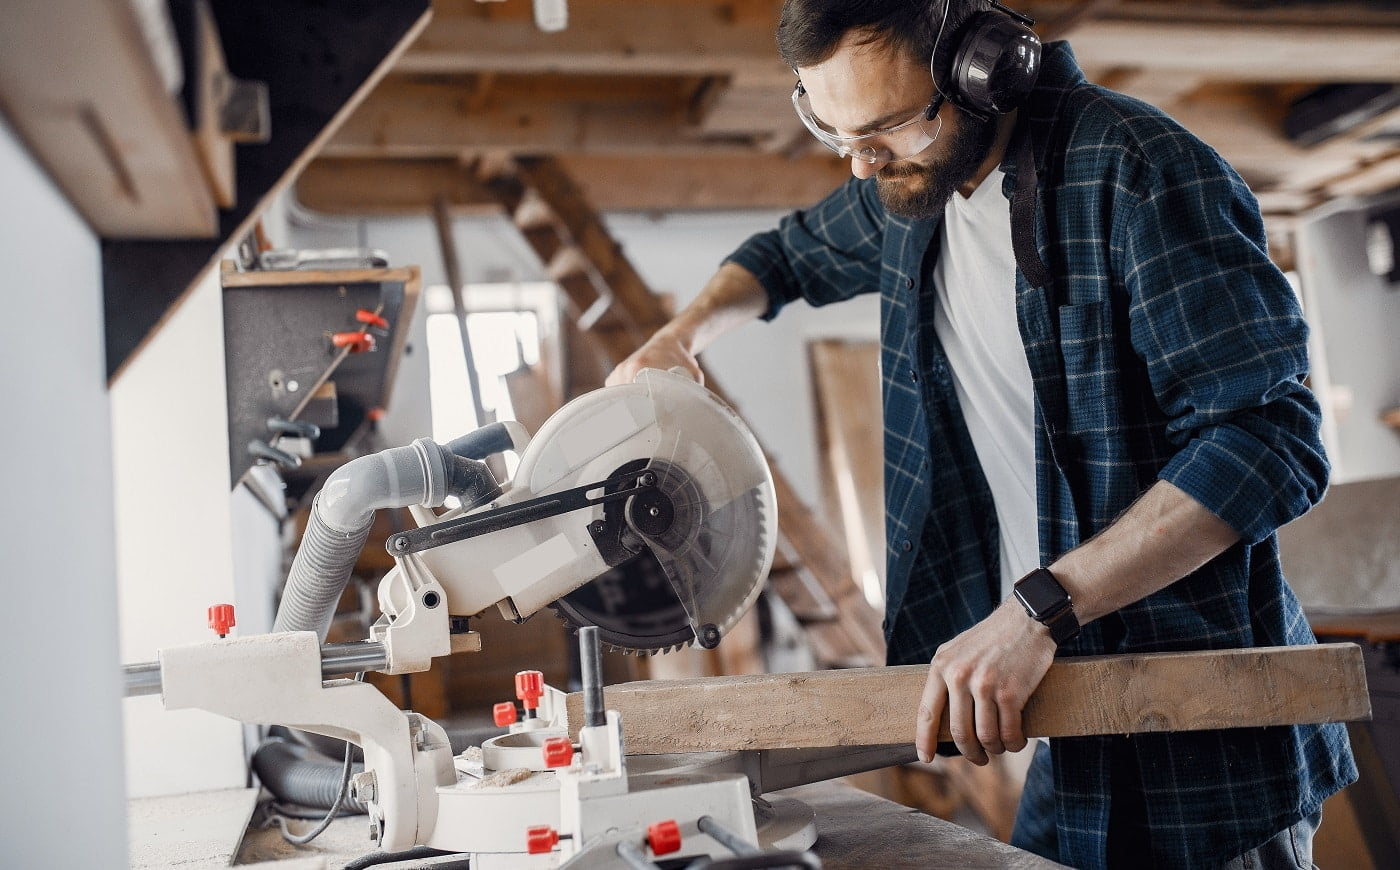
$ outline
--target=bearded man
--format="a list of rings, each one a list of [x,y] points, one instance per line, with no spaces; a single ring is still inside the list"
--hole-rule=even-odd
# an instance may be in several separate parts
[[[930,758],[945,714],[958,751],[974,763],[1026,746],[1020,711],[1056,656],[1309,644],[1315,640],[1279,567],[1275,531],[1320,500],[1328,480],[1318,405],[1305,385],[1307,331],[1295,295],[1268,257],[1258,205],[1241,178],[1210,149],[1153,107],[1088,83],[1064,42],[1041,46],[1023,16],[996,4],[961,0],[787,0],[778,29],[779,51],[798,76],[793,105],[812,135],[850,163],[853,178],[827,198],[741,245],[691,304],[612,374],[610,382],[628,381],[640,367],[698,369],[695,356],[721,333],[801,299],[819,306],[869,292],[881,295],[887,566],[886,634],[890,664],[930,663],[917,721],[918,754]],[[1012,843],[1076,867],[1307,867],[1322,800],[1357,777],[1344,731],[1336,724],[1052,740],[1036,748]]]

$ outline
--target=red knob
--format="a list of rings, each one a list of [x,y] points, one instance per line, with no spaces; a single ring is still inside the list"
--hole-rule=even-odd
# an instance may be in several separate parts
[[[658,856],[668,854],[679,850],[681,846],[681,834],[678,824],[673,820],[664,820],[650,825],[647,830],[647,840],[654,854]]]
[[[502,702],[494,705],[493,710],[493,716],[495,724],[499,727],[505,727],[516,722],[518,718],[517,709],[515,705],[511,702]]]
[[[539,700],[544,692],[543,673],[535,670],[517,672],[515,679],[517,696],[527,710],[533,710],[539,707]]]
[[[228,634],[230,628],[236,625],[234,605],[225,603],[210,606],[207,612],[208,626],[212,629],[222,638]]]
[[[568,738],[560,736],[546,739],[543,745],[543,755],[546,766],[550,768],[566,767],[571,764],[574,752],[573,746]]]
[[[351,353],[363,353],[375,350],[376,342],[374,336],[362,331],[348,331],[333,334],[331,338],[333,346],[338,349],[348,347]]]
[[[539,826],[527,828],[527,854],[542,854],[550,852],[558,843],[559,839],[558,832],[548,826]]]
[[[355,316],[358,322],[381,329],[388,330],[391,326],[386,319],[372,311],[365,309],[358,309]]]

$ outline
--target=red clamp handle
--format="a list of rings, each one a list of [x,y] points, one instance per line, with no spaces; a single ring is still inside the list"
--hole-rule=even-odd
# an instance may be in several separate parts
[[[374,336],[362,331],[337,332],[331,336],[333,346],[337,348],[349,348],[350,353],[363,353],[375,350],[376,342]]]
[[[216,632],[220,638],[227,636],[230,628],[236,625],[234,608],[232,604],[223,603],[210,606],[207,611],[208,626]]]
[[[389,323],[386,319],[372,311],[365,309],[358,309],[355,315],[357,321],[373,327],[387,331],[390,327]]]
[[[493,716],[495,724],[499,727],[506,727],[516,722],[518,718],[518,713],[515,704],[511,702],[501,702],[494,705],[493,710]]]
[[[673,820],[662,820],[647,827],[647,841],[653,853],[658,856],[678,851],[681,846],[682,838],[678,824]]]
[[[571,764],[574,753],[574,748],[568,737],[560,737],[547,738],[542,747],[544,760],[546,767],[551,768],[567,767]]]
[[[527,854],[544,854],[552,851],[559,841],[558,832],[548,826],[535,826],[527,829]]]
[[[515,677],[517,697],[521,700],[525,709],[530,710],[538,709],[540,699],[544,693],[544,685],[542,672],[535,670],[519,671]]]

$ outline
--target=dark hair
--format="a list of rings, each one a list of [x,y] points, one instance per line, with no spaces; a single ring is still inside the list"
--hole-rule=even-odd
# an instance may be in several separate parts
[[[890,48],[902,51],[922,63],[930,59],[943,20],[945,3],[951,4],[942,43],[935,68],[942,70],[951,66],[953,35],[980,4],[965,0],[784,0],[776,35],[779,52],[785,63],[795,68],[815,65],[831,57],[845,34],[852,30],[863,31],[867,42],[883,41]]]

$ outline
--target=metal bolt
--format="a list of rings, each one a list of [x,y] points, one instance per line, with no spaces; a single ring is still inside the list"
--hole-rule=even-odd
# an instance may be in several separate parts
[[[373,771],[362,771],[351,778],[351,793],[360,803],[369,804],[377,801],[377,781]]]
[[[407,539],[403,537],[398,537],[394,543],[395,549],[399,551],[403,551],[408,549],[409,543]]]

